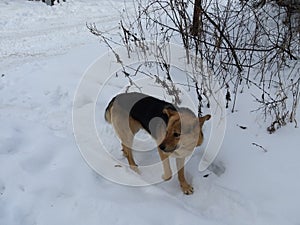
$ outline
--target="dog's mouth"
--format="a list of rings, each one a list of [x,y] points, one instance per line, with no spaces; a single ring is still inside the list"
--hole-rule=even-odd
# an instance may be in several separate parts
[[[162,150],[162,151],[168,153],[172,153],[173,152],[179,148],[179,147],[178,143],[175,147],[169,147],[162,144],[158,147]]]

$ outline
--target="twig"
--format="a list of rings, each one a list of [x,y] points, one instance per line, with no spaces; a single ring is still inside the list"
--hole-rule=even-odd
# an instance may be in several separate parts
[[[260,148],[261,149],[266,153],[267,151],[268,153],[267,149],[266,149],[262,146],[258,144],[253,142],[252,145],[253,145]]]

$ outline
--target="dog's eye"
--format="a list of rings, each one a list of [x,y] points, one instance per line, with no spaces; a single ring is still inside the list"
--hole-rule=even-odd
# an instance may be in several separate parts
[[[172,135],[174,135],[174,137],[180,137],[181,134],[176,132]]]

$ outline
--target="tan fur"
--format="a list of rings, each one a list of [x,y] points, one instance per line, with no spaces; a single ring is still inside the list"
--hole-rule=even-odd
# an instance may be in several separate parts
[[[193,188],[186,180],[184,176],[184,162],[186,157],[192,154],[195,147],[201,145],[203,141],[202,127],[205,121],[211,119],[210,115],[198,118],[189,110],[181,107],[178,112],[170,109],[164,109],[163,113],[167,114],[169,120],[166,128],[163,122],[157,127],[158,136],[156,140],[158,148],[159,155],[162,161],[164,170],[163,179],[168,180],[172,178],[172,173],[169,160],[170,156],[176,158],[176,162],[178,173],[178,179],[183,193],[188,194],[193,194]],[[134,136],[142,127],[140,123],[129,116],[129,113],[124,110],[116,103],[112,103],[108,107],[105,113],[105,119],[113,125],[114,129],[121,141],[123,152],[126,157],[131,168],[135,171],[139,173],[139,171],[133,157],[132,151],[132,147]],[[163,152],[160,148],[163,144],[165,148]]]

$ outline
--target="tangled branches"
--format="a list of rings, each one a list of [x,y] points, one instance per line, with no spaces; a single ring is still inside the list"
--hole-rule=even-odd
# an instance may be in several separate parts
[[[289,122],[294,122],[297,126],[296,115],[299,100],[300,70],[299,62],[300,48],[300,14],[299,9],[280,5],[280,1],[235,1],[222,2],[215,0],[170,0],[166,1],[156,0],[136,0],[135,5],[135,16],[130,16],[125,12],[120,23],[120,31],[122,42],[130,55],[130,51],[147,51],[147,40],[155,40],[157,47],[156,51],[161,53],[157,58],[158,63],[164,67],[167,74],[167,79],[172,81],[172,77],[169,73],[167,55],[167,43],[172,42],[178,43],[185,48],[187,61],[193,64],[196,76],[200,76],[205,80],[208,75],[203,72],[203,67],[207,67],[226,91],[226,103],[232,102],[231,109],[233,113],[237,105],[238,93],[245,88],[252,87],[254,98],[259,105],[257,110],[263,113],[265,119],[271,118],[270,125],[267,131],[272,132]],[[206,95],[210,90],[209,86],[197,83],[197,79],[192,79],[186,84],[194,87],[198,96],[200,113]],[[95,29],[90,26],[90,30],[95,33]],[[108,38],[101,37],[107,42]]]

